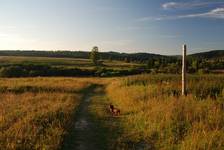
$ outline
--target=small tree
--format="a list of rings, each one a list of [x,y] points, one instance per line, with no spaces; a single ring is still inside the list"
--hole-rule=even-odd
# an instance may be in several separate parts
[[[154,66],[154,60],[153,59],[149,59],[147,62],[147,67],[148,69],[152,69]]]
[[[192,68],[195,69],[196,72],[198,69],[198,61],[197,60],[193,60],[192,63]]]
[[[130,59],[127,57],[126,56],[124,60],[126,63],[130,63]]]
[[[91,59],[94,65],[98,65],[99,55],[99,51],[97,46],[94,46],[92,50],[90,55],[90,59]]]

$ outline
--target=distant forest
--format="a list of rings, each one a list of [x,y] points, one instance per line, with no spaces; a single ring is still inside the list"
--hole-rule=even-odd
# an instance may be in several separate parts
[[[115,60],[123,61],[127,63],[138,63],[143,65],[145,67],[137,68],[131,68],[127,70],[117,70],[115,69],[109,70],[100,65],[95,68],[91,70],[87,69],[74,68],[70,69],[66,68],[57,68],[45,65],[43,66],[32,64],[26,65],[22,64],[14,65],[2,66],[0,71],[2,77],[13,77],[36,76],[119,76],[136,74],[145,73],[170,73],[177,74],[181,73],[181,56],[168,56],[155,54],[145,53],[134,53],[130,54],[126,53],[110,52],[100,52],[99,55],[101,61],[108,60],[112,61]],[[223,73],[224,67],[224,50],[217,50],[213,51],[188,55],[187,60],[187,69],[188,73]],[[14,51],[8,50],[6,51],[0,51],[0,56],[15,56],[38,57],[44,57],[67,58],[73,58],[90,59],[90,52],[76,51],[18,51],[20,50]]]
[[[41,51],[29,50],[25,51],[19,50],[1,50],[0,52],[0,56],[24,56],[43,57],[47,57],[66,58],[79,58],[88,59],[90,55],[90,52],[80,51]],[[151,59],[164,59],[172,61],[178,60],[181,56],[169,56],[156,54],[148,53],[128,53],[110,52],[100,52],[100,58],[103,59],[120,60],[131,61],[140,62],[144,63]],[[203,60],[204,59],[224,59],[224,50],[214,50],[212,51],[199,53],[188,55],[191,58],[199,59]]]
[[[89,59],[90,53],[91,52],[79,51],[29,51],[11,50],[4,50],[0,51],[0,56],[24,56],[43,57],[47,57],[66,58],[78,58]],[[175,59],[175,57],[170,57],[156,54],[144,53],[136,53],[130,54],[126,53],[110,52],[100,52],[100,58],[102,59],[121,60],[127,60],[139,62],[145,62],[150,59],[160,59],[164,58],[169,59]]]

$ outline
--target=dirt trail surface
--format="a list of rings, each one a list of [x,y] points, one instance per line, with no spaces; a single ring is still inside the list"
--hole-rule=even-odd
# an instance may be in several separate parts
[[[99,125],[98,126],[98,121],[93,116],[91,113],[90,108],[91,102],[95,96],[103,96],[103,87],[99,85],[93,85],[82,91],[84,92],[83,93],[83,97],[79,107],[74,117],[74,124],[72,128],[69,132],[69,134],[65,139],[64,143],[63,144],[62,150],[98,150],[105,149],[106,147],[105,137],[104,136],[103,137],[101,132],[103,131]]]

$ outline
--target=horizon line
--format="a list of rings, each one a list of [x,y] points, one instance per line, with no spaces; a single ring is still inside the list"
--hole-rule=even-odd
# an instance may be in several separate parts
[[[14,49],[8,50],[10,49],[6,50],[0,49],[0,51],[40,51],[49,52],[53,51],[51,52],[64,52],[62,51],[67,52],[91,52],[91,50],[86,50],[88,51],[84,50],[52,50],[42,49],[26,50],[17,49],[17,50],[16,49],[12,50]],[[182,54],[174,54],[170,55],[164,54],[155,53],[145,52],[133,52],[127,53],[129,52],[112,51],[98,51],[101,53],[106,53],[113,52],[117,53],[132,54],[137,54],[141,53],[150,54],[158,55],[167,56],[179,56]],[[224,51],[224,49],[211,49],[209,50],[196,52],[192,52],[195,50],[190,50],[186,51],[188,52],[188,55],[203,53],[215,51]]]

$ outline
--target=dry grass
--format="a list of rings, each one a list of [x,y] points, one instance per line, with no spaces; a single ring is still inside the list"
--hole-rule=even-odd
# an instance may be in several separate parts
[[[219,75],[195,76],[189,76],[189,95],[186,97],[181,97],[178,90],[180,85],[180,78],[173,75],[157,75],[153,76],[147,75],[139,75],[141,76],[130,77],[119,80],[116,80],[108,86],[107,91],[109,97],[112,102],[121,109],[123,115],[120,120],[123,130],[121,137],[117,139],[118,149],[135,149],[141,147],[150,149],[182,149],[186,150],[209,149],[223,149],[224,147],[224,97],[223,93],[224,89],[224,77]]]
[[[119,78],[106,78],[102,79],[96,78],[30,78],[0,79],[0,131],[0,149],[60,149],[65,136],[74,121],[74,114],[82,98],[86,88],[93,84],[102,84],[107,85],[105,94],[102,86],[100,91],[94,91],[98,95],[93,95],[90,112],[95,120],[101,128],[103,133],[99,132],[105,139],[109,137],[108,150],[113,146],[113,149],[181,149],[185,150],[210,149],[224,149],[224,77],[220,75],[211,75],[189,76],[188,85],[188,97],[180,97],[180,77],[173,75],[138,75],[138,76]],[[121,110],[121,116],[112,118],[107,111],[107,106],[111,102]]]
[[[72,116],[75,110],[79,103],[83,93],[82,94],[81,90],[89,86],[90,84],[87,80],[83,79],[61,78],[28,78],[24,79],[23,78],[19,79],[0,79],[0,87],[1,91],[0,96],[0,131],[0,149],[56,149],[60,148],[63,138],[66,133],[67,129],[73,121]]]

